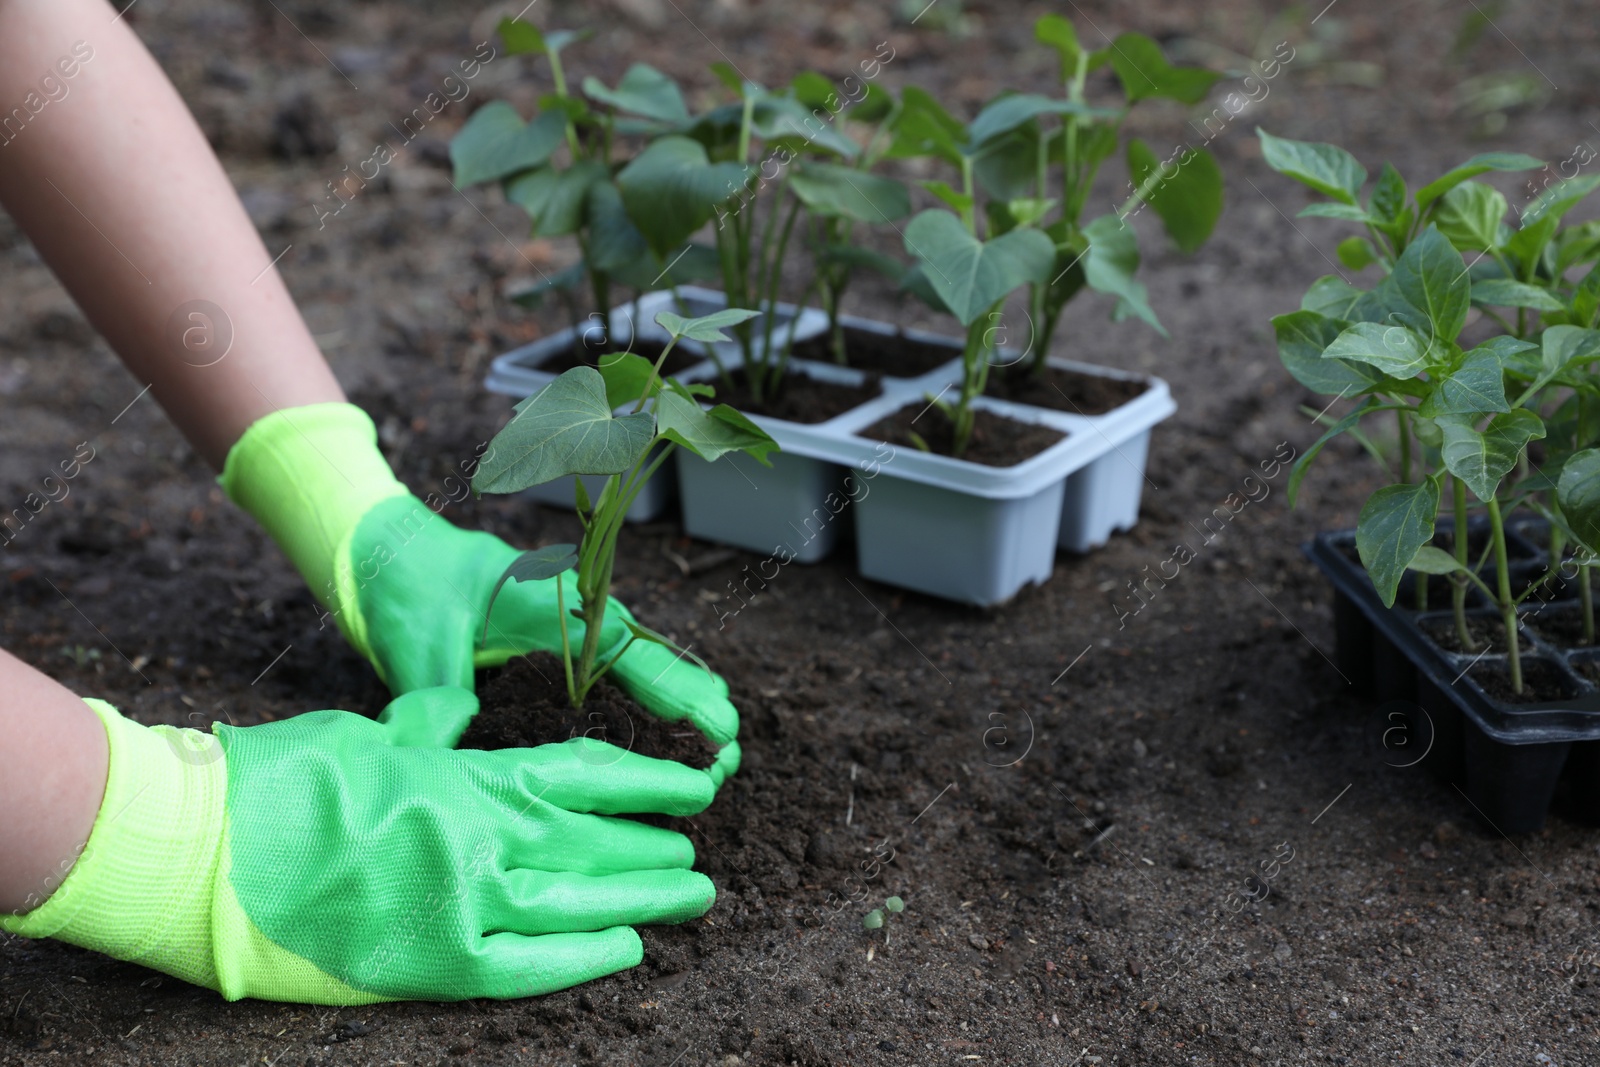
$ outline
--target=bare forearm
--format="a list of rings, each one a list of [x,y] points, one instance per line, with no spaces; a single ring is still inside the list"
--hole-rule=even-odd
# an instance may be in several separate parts
[[[3,0],[0,11],[0,203],[15,218],[94,324],[207,460],[218,467],[244,428],[279,408],[345,399],[222,169],[177,92],[128,26],[104,0]]]
[[[70,870],[88,839],[103,796],[108,762],[106,733],[97,716],[75,694],[8,654],[0,650],[0,812],[6,813],[0,820],[0,912],[27,912],[48,898]]]

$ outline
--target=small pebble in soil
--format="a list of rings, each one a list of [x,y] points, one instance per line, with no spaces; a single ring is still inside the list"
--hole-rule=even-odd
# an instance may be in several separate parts
[[[971,946],[980,951],[987,951],[990,946],[989,941],[979,934],[972,934],[968,936],[968,942]]]

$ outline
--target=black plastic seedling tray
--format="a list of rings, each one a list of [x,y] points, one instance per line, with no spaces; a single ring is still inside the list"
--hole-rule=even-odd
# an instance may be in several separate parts
[[[1391,734],[1440,778],[1458,785],[1482,819],[1507,835],[1540,830],[1553,803],[1568,817],[1600,824],[1600,647],[1579,645],[1567,632],[1576,626],[1577,588],[1557,578],[1525,601],[1519,613],[1524,676],[1540,675],[1563,695],[1562,699],[1515,703],[1493,697],[1482,682],[1507,669],[1504,653],[1463,654],[1443,647],[1429,634],[1452,624],[1448,582],[1435,577],[1427,611],[1416,610],[1412,596],[1414,574],[1405,576],[1394,608],[1385,608],[1356,556],[1354,530],[1319,534],[1304,550],[1335,586],[1336,665],[1360,694],[1376,702],[1381,746],[1395,754]],[[1524,588],[1547,572],[1547,526],[1541,519],[1507,525],[1509,569],[1515,588]],[[1499,627],[1499,616],[1474,589],[1467,600],[1470,613]],[[1468,536],[1484,535],[1487,528],[1472,524]],[[1492,561],[1484,581],[1494,586]],[[1412,765],[1399,759],[1385,761],[1394,766]]]

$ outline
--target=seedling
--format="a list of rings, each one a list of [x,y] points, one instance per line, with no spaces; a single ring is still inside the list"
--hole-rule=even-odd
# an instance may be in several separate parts
[[[897,914],[904,911],[905,905],[903,899],[897,895],[886,898],[883,908],[870,911],[862,920],[863,928],[869,931],[879,929],[884,929],[884,942],[886,948],[889,943],[890,937],[890,931],[887,925],[888,915]]]
[[[539,114],[525,123],[508,102],[494,101],[476,111],[453,139],[450,148],[456,186],[499,181],[507,198],[528,212],[534,237],[574,236],[583,258],[513,298],[531,308],[553,293],[561,298],[576,321],[575,294],[586,279],[599,321],[609,327],[615,285],[641,290],[714,276],[716,262],[709,248],[685,243],[689,233],[709,216],[709,210],[678,240],[663,248],[653,245],[625,207],[618,185],[619,147],[631,137],[657,136],[691,121],[678,84],[648,64],[634,63],[613,90],[591,76],[582,80],[583,97],[571,93],[562,61],[563,49],[589,36],[588,31],[541,31],[526,21],[504,18],[498,28],[509,55],[541,54],[549,64],[554,91],[541,99]]]
[[[922,184],[957,212],[970,235],[978,237],[981,219],[991,240],[1032,228],[1047,236],[1052,246],[1048,269],[1012,283],[1028,285],[1031,334],[1027,367],[1041,375],[1066,303],[1086,287],[1114,298],[1112,319],[1137,318],[1166,335],[1135,272],[1139,264],[1138,244],[1127,217],[1149,203],[1180,250],[1193,253],[1211,234],[1223,206],[1221,173],[1208,151],[1183,146],[1164,162],[1137,137],[1126,142],[1130,194],[1121,206],[1084,224],[1090,193],[1102,164],[1117,151],[1123,123],[1136,102],[1161,97],[1192,105],[1203,99],[1219,75],[1204,69],[1169,65],[1155,41],[1136,33],[1124,33],[1102,51],[1082,50],[1071,21],[1051,14],[1036,22],[1035,37],[1058,52],[1064,97],[1007,93],[990,102],[967,127],[920,89],[907,89],[888,158],[931,156],[959,170],[960,188],[936,180]],[[901,282],[928,300],[926,281],[948,307],[936,250],[913,246],[908,229],[908,249],[921,265]],[[1123,97],[1119,108],[1091,106],[1086,99],[1087,75],[1109,63],[1116,73]],[[988,199],[978,204],[979,189]]]
[[[1258,130],[1266,164],[1330,198],[1299,213],[1360,223],[1367,234],[1341,242],[1338,256],[1353,271],[1377,265],[1385,276],[1370,290],[1359,289],[1335,274],[1319,279],[1308,289],[1300,310],[1273,319],[1281,359],[1295,378],[1315,392],[1366,399],[1324,433],[1292,470],[1287,492],[1292,505],[1307,468],[1329,441],[1382,411],[1395,413],[1399,481],[1375,491],[1362,509],[1357,528],[1358,553],[1384,603],[1392,606],[1405,571],[1416,571],[1418,609],[1426,607],[1426,574],[1450,575],[1457,639],[1471,650],[1464,605],[1469,583],[1497,607],[1504,625],[1511,685],[1520,694],[1523,682],[1517,638],[1517,606],[1555,576],[1566,537],[1592,552],[1600,541],[1600,453],[1600,387],[1590,367],[1600,356],[1600,265],[1571,282],[1572,270],[1600,260],[1600,228],[1592,223],[1561,229],[1561,217],[1600,184],[1600,177],[1567,180],[1541,193],[1512,228],[1504,220],[1509,203],[1494,187],[1470,179],[1485,172],[1537,169],[1541,161],[1516,153],[1490,153],[1474,157],[1411,194],[1398,170],[1386,163],[1364,205],[1360,197],[1368,173],[1352,155],[1334,146],[1284,140]],[[1506,515],[1524,504],[1549,518],[1552,528],[1552,568],[1543,580],[1513,595],[1505,539]],[[1431,545],[1444,483],[1449,480],[1454,521],[1453,554]],[[1491,541],[1477,561],[1469,557],[1469,490],[1487,515]],[[1494,557],[1496,587],[1479,576],[1490,551]],[[1586,565],[1579,584],[1592,630]],[[1543,461],[1530,459],[1529,445],[1544,440]],[[1515,324],[1496,310],[1516,309]],[[1468,331],[1472,308],[1482,316]]]
[[[715,108],[654,139],[617,177],[624,204],[654,252],[664,257],[715,215],[714,233],[721,276],[730,305],[765,309],[760,339],[748,323],[734,327],[749,394],[757,404],[772,395],[782,382],[793,341],[792,328],[778,345],[774,343],[777,320],[775,312],[782,271],[803,201],[789,189],[801,160],[853,158],[860,151],[853,141],[814,115],[791,91],[772,91],[740,77],[730,66],[718,63],[711,69],[739,100]],[[758,218],[751,205],[771,186],[771,202],[757,242]],[[831,172],[823,168],[808,172],[812,182],[823,182]],[[727,370],[713,351],[726,386],[732,387]],[[754,150],[759,146],[763,152],[757,164]]]
[[[695,654],[679,648],[665,636],[624,617],[630,637],[603,661],[599,644],[607,609],[618,536],[626,513],[641,489],[679,444],[709,462],[734,451],[746,453],[765,465],[777,444],[748,418],[723,403],[705,410],[700,400],[714,395],[710,386],[661,379],[660,368],[674,346],[684,337],[707,344],[729,340],[721,329],[753,318],[754,311],[730,309],[692,320],[664,312],[655,319],[672,337],[655,364],[629,352],[602,355],[598,367],[575,366],[517,405],[515,416],[495,436],[471,483],[476,493],[512,493],[568,475],[603,475],[607,481],[593,500],[576,477],[575,512],[584,530],[581,545],[549,545],[520,554],[499,577],[489,608],[507,581],[556,580],[566,688],[573,707],[581,707],[587,694],[637,639],[658,642],[705,666]],[[575,570],[578,606],[569,613],[585,625],[576,653],[569,632],[565,571]],[[485,635],[492,622],[486,611]]]

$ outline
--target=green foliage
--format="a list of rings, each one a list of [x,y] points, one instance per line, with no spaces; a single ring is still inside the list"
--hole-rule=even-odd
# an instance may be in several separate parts
[[[631,637],[602,663],[598,639],[604,622],[618,537],[624,517],[638,492],[678,445],[709,461],[740,451],[764,463],[777,444],[754,423],[726,404],[704,409],[698,399],[712,390],[661,378],[659,369],[680,339],[720,340],[722,327],[745,322],[756,312],[729,308],[695,320],[662,312],[656,320],[672,337],[655,364],[629,352],[603,355],[598,369],[582,366],[570,369],[518,405],[514,417],[496,434],[471,483],[475,492],[512,493],[570,474],[605,476],[604,489],[593,499],[578,480],[574,508],[585,533],[581,545],[547,546],[520,554],[500,577],[494,595],[509,581],[557,580],[566,570],[575,570],[579,607],[573,614],[586,624],[581,647],[573,653],[563,598],[560,617],[568,694],[576,707],[633,640],[650,640],[677,649],[666,637],[626,620]],[[615,413],[631,404],[631,412]]]
[[[1296,380],[1316,392],[1359,401],[1297,463],[1288,485],[1291,503],[1308,468],[1330,440],[1381,414],[1394,419],[1400,481],[1375,492],[1362,511],[1356,537],[1362,560],[1384,602],[1393,605],[1406,571],[1451,575],[1459,632],[1465,634],[1464,593],[1474,583],[1496,605],[1508,630],[1516,627],[1516,604],[1533,590],[1513,595],[1505,562],[1504,513],[1526,505],[1551,518],[1558,536],[1581,527],[1580,541],[1597,532],[1600,473],[1600,384],[1592,369],[1600,357],[1600,332],[1593,327],[1600,304],[1600,235],[1590,223],[1562,228],[1562,218],[1600,185],[1600,178],[1575,178],[1550,186],[1511,220],[1507,197],[1477,175],[1539,168],[1540,161],[1515,153],[1483,153],[1421,187],[1409,199],[1405,181],[1392,165],[1384,165],[1363,208],[1360,204],[1368,171],[1338,147],[1285,140],[1258,130],[1266,164],[1329,198],[1299,213],[1357,223],[1365,232],[1340,246],[1340,259],[1353,268],[1376,266],[1384,276],[1368,290],[1334,276],[1316,280],[1302,301],[1302,309],[1273,319],[1280,357]],[[1456,522],[1466,523],[1474,500],[1489,518],[1497,585],[1491,589],[1459,548],[1455,557],[1431,545],[1443,488],[1450,485]],[[1514,648],[1508,658],[1513,688],[1521,691],[1520,659]]]

